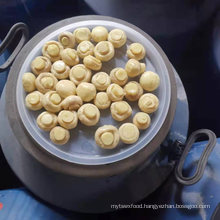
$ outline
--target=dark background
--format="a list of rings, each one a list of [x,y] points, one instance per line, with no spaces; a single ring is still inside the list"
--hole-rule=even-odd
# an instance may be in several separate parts
[[[55,0],[46,0],[42,1],[32,0],[0,0],[0,39],[2,40],[12,25],[20,21],[27,23],[30,29],[30,37],[34,36],[38,32],[49,25],[57,21],[70,17],[81,15],[94,14],[107,15],[123,19],[141,28],[155,39],[163,49],[180,76],[185,87],[189,102],[190,120],[189,133],[200,128],[208,128],[214,131],[218,137],[220,134],[219,116],[220,110],[219,100],[220,88],[220,0],[138,0],[134,1],[130,0]],[[0,189],[17,187],[22,185],[9,168],[0,149],[0,168],[1,174],[0,185]]]

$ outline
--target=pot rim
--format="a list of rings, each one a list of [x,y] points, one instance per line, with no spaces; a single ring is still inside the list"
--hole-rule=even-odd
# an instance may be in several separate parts
[[[11,68],[6,89],[6,98],[8,101],[6,104],[7,111],[10,124],[15,135],[22,146],[36,159],[41,163],[52,170],[70,175],[83,176],[88,177],[88,176],[92,177],[109,176],[119,174],[136,167],[148,158],[153,153],[157,150],[162,142],[165,138],[169,130],[173,120],[175,112],[177,95],[175,79],[174,73],[171,65],[165,54],[159,46],[150,36],[140,29],[133,25],[122,20],[110,17],[93,15],[91,16],[81,16],[65,19],[45,28],[31,39],[25,46],[19,54],[14,62],[13,66]],[[36,44],[39,40],[39,36],[42,35],[48,34],[57,29],[57,26],[62,24],[64,25],[83,20],[107,20],[117,22],[129,26],[140,33],[150,41],[160,54],[163,59],[168,71],[171,85],[171,95],[170,104],[166,119],[158,132],[149,144],[134,154],[126,158],[116,162],[104,165],[83,165],[65,161],[56,157],[39,146],[30,136],[23,124],[19,115],[16,103],[16,77],[12,74],[17,71],[22,62],[22,58],[21,54],[28,51],[28,46]]]

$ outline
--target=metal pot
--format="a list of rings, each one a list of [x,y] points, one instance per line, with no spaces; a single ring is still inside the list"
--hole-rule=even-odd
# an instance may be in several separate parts
[[[0,119],[5,129],[0,131],[1,144],[5,155],[11,167],[24,184],[35,194],[41,198],[55,205],[66,209],[83,212],[102,212],[111,211],[111,205],[118,203],[125,204],[141,200],[160,186],[174,168],[178,159],[180,158],[176,171],[177,180],[184,184],[193,184],[201,178],[209,155],[215,145],[216,139],[214,133],[208,130],[199,130],[192,134],[184,147],[188,126],[188,105],[186,95],[180,79],[163,51],[151,37],[135,26],[121,20],[109,17],[99,16],[80,16],[58,22],[44,29],[35,36],[20,50],[27,37],[27,27],[21,23],[13,27],[11,32],[18,27],[23,31],[23,35],[17,48],[5,66],[0,67],[2,70],[11,64],[15,56],[17,56],[11,68],[5,90],[1,102],[1,115]],[[72,132],[72,141],[61,148],[48,142],[48,135],[37,128],[35,121],[37,114],[28,111],[24,105],[25,94],[22,88],[22,74],[30,70],[30,63],[34,57],[40,54],[40,49],[46,41],[56,39],[59,33],[66,30],[71,31],[78,27],[86,26],[90,28],[99,25],[104,25],[110,30],[114,28],[122,28],[128,36],[128,43],[136,41],[140,42],[145,46],[147,53],[146,63],[148,69],[156,71],[160,75],[161,84],[156,93],[161,102],[158,111],[153,115],[151,127],[146,131],[142,132],[138,142],[129,146],[121,145],[115,150],[106,152],[97,148],[93,140],[94,130],[85,128],[81,126],[76,130]],[[209,137],[209,142],[201,157],[195,176],[186,178],[182,174],[182,169],[185,158],[191,146],[197,138],[204,134]],[[122,66],[126,62],[121,54],[125,54],[125,47],[116,52],[116,58],[104,66],[102,70],[107,71],[115,66]],[[103,120],[98,125],[110,123],[116,123],[111,120],[109,112],[105,112]],[[9,42],[12,36],[9,34],[0,49],[5,49],[7,38]],[[135,104],[132,110],[137,111]]]

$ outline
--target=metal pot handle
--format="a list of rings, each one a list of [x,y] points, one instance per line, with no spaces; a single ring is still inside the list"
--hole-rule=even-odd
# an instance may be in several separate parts
[[[20,22],[13,25],[4,39],[0,45],[0,55],[6,50],[12,41],[16,36],[19,31],[21,31],[22,35],[20,40],[18,44],[12,53],[9,57],[5,62],[5,63],[0,66],[0,72],[2,72],[8,68],[12,63],[24,45],[27,41],[29,36],[29,31],[27,25],[23,23]]]
[[[178,182],[184,185],[190,185],[194,184],[200,180],[202,178],[208,159],[209,156],[216,144],[216,136],[211,130],[205,129],[201,129],[192,133],[188,139],[179,161],[176,167],[175,172],[175,176]],[[198,138],[202,137],[204,135],[208,137],[208,142],[198,162],[195,174],[193,176],[189,177],[184,177],[182,173],[184,163],[188,153],[192,146]]]

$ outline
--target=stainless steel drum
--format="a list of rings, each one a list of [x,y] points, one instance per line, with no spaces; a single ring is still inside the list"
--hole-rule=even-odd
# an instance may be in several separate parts
[[[5,129],[1,129],[0,136],[4,154],[13,170],[28,188],[41,198],[53,204],[67,209],[85,212],[103,212],[111,210],[111,204],[135,202],[143,198],[153,191],[163,182],[174,167],[174,161],[169,159],[169,155],[173,154],[175,147],[173,143],[177,140],[185,143],[188,126],[188,105],[184,89],[178,76],[163,51],[151,37],[137,27],[119,19],[101,16],[80,16],[58,22],[42,30],[27,43],[19,53],[11,68],[4,95],[1,101],[1,124],[4,124]],[[123,67],[127,61],[126,55],[126,46],[133,42],[141,42],[145,47],[147,54],[145,59],[146,69],[159,73],[161,84],[155,93],[160,101],[159,109],[152,116],[152,123],[149,129],[141,132],[138,142],[130,145],[122,144],[113,150],[103,150],[96,146],[94,139],[95,129],[105,124],[112,124],[118,127],[121,124],[111,119],[109,110],[101,111],[101,119],[97,126],[90,128],[80,125],[71,132],[71,140],[63,146],[56,146],[50,142],[48,133],[40,131],[36,123],[36,118],[40,111],[36,112],[29,111],[24,105],[25,93],[22,87],[22,76],[24,72],[30,72],[30,62],[37,56],[41,54],[41,49],[45,42],[52,40],[57,40],[59,33],[66,31],[72,31],[79,27],[85,27],[92,28],[103,24],[109,30],[119,28],[125,31],[128,39],[126,45],[116,51],[115,58],[104,64],[102,70],[107,72],[116,67]],[[137,104],[132,104],[133,116],[138,110]]]

